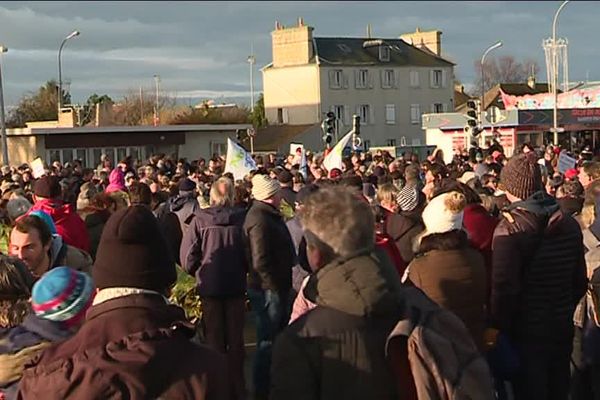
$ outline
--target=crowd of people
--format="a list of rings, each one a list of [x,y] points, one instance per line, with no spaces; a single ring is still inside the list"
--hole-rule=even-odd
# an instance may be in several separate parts
[[[564,151],[554,146],[537,148],[526,143],[509,158],[497,141],[483,149],[474,144],[469,151],[457,150],[448,164],[439,149],[422,161],[416,154],[353,153],[344,158],[338,168],[324,169],[322,154],[302,154],[254,156],[256,168],[238,181],[226,170],[223,156],[189,162],[158,155],[144,162],[127,158],[115,164],[105,155],[96,169],[84,168],[80,161],[48,165],[44,174],[35,178],[30,165],[0,168],[0,399],[155,399],[499,399],[600,399],[600,252],[600,162],[585,148],[576,164],[566,170],[558,161]],[[180,272],[194,277],[203,317],[197,325],[190,323],[183,310],[168,299]],[[249,311],[257,331],[251,382],[245,380],[246,345],[243,334]]]

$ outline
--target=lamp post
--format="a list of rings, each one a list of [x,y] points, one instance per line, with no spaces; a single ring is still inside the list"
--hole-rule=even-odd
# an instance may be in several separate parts
[[[155,85],[155,109],[153,125],[157,127],[159,120],[159,92],[160,76],[158,75],[154,75]]]
[[[565,0],[560,6],[556,12],[554,16],[552,30],[552,86],[554,102],[553,109],[553,141],[554,145],[558,145],[558,135],[559,131],[558,124],[557,106],[558,96],[557,90],[558,80],[558,66],[557,45],[556,38],[557,20],[560,13],[570,0]]]
[[[5,119],[5,111],[3,91],[2,74],[2,54],[7,52],[9,50],[5,47],[0,45],[0,130],[2,142],[3,157],[3,161],[5,165],[9,165],[8,151],[7,144],[6,128]]]
[[[483,118],[485,110],[484,101],[485,90],[484,85],[484,65],[486,56],[492,51],[502,46],[503,45],[502,41],[498,41],[498,42],[487,48],[483,54],[481,60],[480,64],[481,74],[481,98],[480,103],[479,118],[480,122],[483,126],[484,119]]]
[[[251,102],[251,110],[255,109],[254,108],[254,94],[253,73],[253,67],[256,61],[255,57],[252,53],[249,57],[248,55],[247,62],[249,63],[250,67],[250,82]],[[253,53],[253,51],[250,52]]]
[[[80,31],[76,30],[71,32],[68,36],[64,38],[60,46],[58,54],[58,69],[59,79],[58,102],[58,113],[60,114],[62,107],[62,77],[61,54],[64,46],[68,40],[72,38],[80,35]]]

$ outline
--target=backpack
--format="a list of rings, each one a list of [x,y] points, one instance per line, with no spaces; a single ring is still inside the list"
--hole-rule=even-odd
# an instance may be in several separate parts
[[[487,362],[479,352],[463,322],[451,312],[440,307],[428,298],[425,294],[415,287],[406,287],[407,294],[404,317],[396,324],[388,337],[385,351],[389,364],[398,381],[402,380],[403,384],[399,382],[398,393],[400,399],[437,400],[494,400],[494,386]],[[412,378],[412,382],[406,383],[408,373]]]

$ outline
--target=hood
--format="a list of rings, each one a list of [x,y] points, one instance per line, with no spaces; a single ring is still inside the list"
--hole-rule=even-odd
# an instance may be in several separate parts
[[[106,192],[109,193],[116,191],[124,191],[126,190],[124,174],[120,168],[114,168],[111,172],[109,176],[109,184],[106,189]]]
[[[243,209],[241,209],[230,207],[218,206],[220,207],[210,207],[202,210],[197,213],[197,216],[204,225],[218,225],[220,226],[239,225],[243,224],[245,213]]]
[[[541,217],[549,217],[558,211],[560,207],[555,198],[552,197],[544,191],[540,191],[535,193],[527,199],[522,201],[516,202],[508,207],[509,210],[522,209]]]
[[[52,240],[50,248],[50,268],[55,265],[55,261],[56,262],[64,243],[62,237],[59,235],[55,234],[52,236]]]
[[[42,211],[50,215],[55,224],[55,225],[59,225],[64,221],[68,219],[75,212],[70,204],[66,204],[61,202],[48,199],[45,199],[40,201],[36,202],[30,211],[35,211],[37,210]]]
[[[182,195],[178,195],[175,197],[170,198],[168,201],[169,208],[171,212],[173,212],[181,210],[188,203],[194,201],[198,202],[197,201],[193,193],[189,193],[189,194]]]
[[[377,249],[370,253],[364,252],[353,257],[337,259],[319,270],[311,276],[304,290],[304,294],[308,300],[319,305],[329,307],[355,316],[386,315],[395,311],[401,299],[401,283],[395,268],[391,265],[388,258]]]

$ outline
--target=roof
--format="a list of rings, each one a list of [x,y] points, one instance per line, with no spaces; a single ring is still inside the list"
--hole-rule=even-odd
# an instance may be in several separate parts
[[[294,138],[319,125],[320,124],[306,124],[304,125],[271,125],[258,129],[256,135],[254,142],[254,151],[276,151],[281,146],[294,140]]]
[[[471,97],[463,91],[454,90],[454,103],[455,109],[456,109],[467,102]]]
[[[453,63],[428,51],[422,50],[414,46],[407,43],[401,39],[378,39],[327,37],[315,37],[314,41],[316,48],[315,54],[319,57],[320,62],[325,65],[356,66],[386,65],[395,66],[422,66],[431,67],[435,66],[446,67],[455,65]],[[379,61],[379,46],[388,46],[390,49],[390,61]],[[370,42],[371,46],[365,47],[364,44]]]
[[[484,100],[484,109],[487,109],[492,106],[496,106],[504,110],[504,106],[501,100],[500,89],[506,94],[516,96],[531,95],[548,92],[548,85],[545,83],[536,83],[533,88],[526,83],[501,83],[494,86],[485,93]],[[457,106],[456,111],[464,111],[466,108],[466,103],[461,106]]]
[[[238,129],[246,129],[251,128],[252,124],[195,124],[191,125],[179,125],[141,126],[104,126],[100,127],[90,126],[70,128],[69,127],[61,128],[54,128],[50,127],[40,128],[23,128],[7,129],[8,135],[36,135],[59,134],[68,134],[111,133],[126,133],[167,132],[185,132],[196,131],[200,132],[207,131],[211,132],[220,131],[234,131]]]

